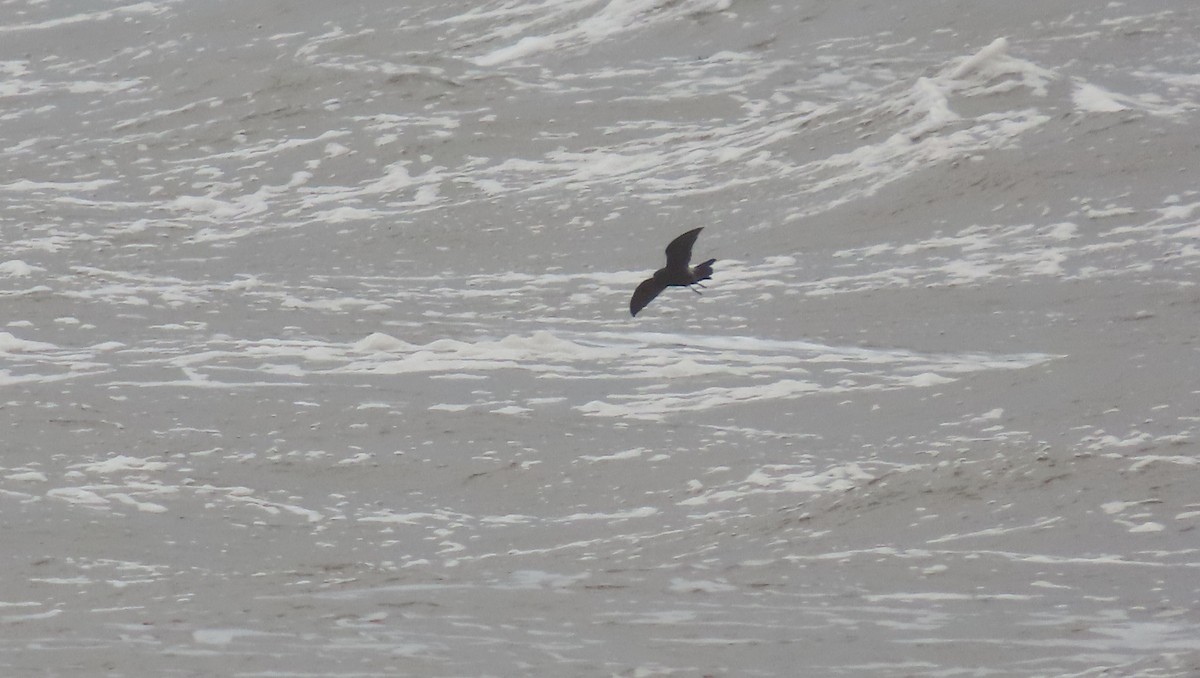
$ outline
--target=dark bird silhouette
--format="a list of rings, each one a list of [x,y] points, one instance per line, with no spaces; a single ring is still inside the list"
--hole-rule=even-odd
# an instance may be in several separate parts
[[[689,267],[693,246],[703,227],[699,227],[678,236],[666,248],[667,266],[656,271],[651,278],[645,280],[637,287],[630,301],[631,316],[635,316],[659,294],[669,286],[680,286],[687,287],[700,294],[693,286],[704,287],[700,281],[712,279],[712,265],[717,259],[710,259],[694,267]]]

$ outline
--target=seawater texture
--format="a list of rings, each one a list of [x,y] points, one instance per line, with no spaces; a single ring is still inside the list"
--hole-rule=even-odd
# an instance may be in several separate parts
[[[10,1],[0,3],[0,585],[0,674],[7,676],[945,676],[1200,676],[1200,82],[1200,7],[1194,2],[758,2],[750,0],[532,0],[420,2]],[[699,225],[696,256],[718,260],[703,296],[672,288],[632,320],[627,299],[673,237]]]

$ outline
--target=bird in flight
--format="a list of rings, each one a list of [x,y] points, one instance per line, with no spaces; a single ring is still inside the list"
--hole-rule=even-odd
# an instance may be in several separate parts
[[[694,243],[703,227],[699,227],[678,236],[666,248],[667,266],[656,271],[651,278],[646,279],[636,289],[630,301],[630,315],[635,316],[660,293],[670,286],[681,286],[688,287],[699,294],[695,286],[703,288],[701,281],[711,279],[712,265],[717,259],[710,259],[694,267],[689,266]]]

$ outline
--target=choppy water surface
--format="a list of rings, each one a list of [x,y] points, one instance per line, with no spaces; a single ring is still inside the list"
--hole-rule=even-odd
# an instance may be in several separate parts
[[[6,577],[0,580],[0,665],[5,675],[212,676],[1194,676],[1200,673],[1200,450],[1200,146],[1200,14],[1193,3],[767,3],[744,0],[382,3],[8,2],[0,3],[0,507]],[[631,320],[627,298],[675,235],[701,224],[696,255],[719,260],[704,296],[673,288]]]

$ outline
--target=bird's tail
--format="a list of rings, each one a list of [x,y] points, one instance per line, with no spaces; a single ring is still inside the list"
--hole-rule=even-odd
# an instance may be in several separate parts
[[[695,266],[694,271],[694,281],[710,280],[713,272],[712,264],[717,260],[715,259],[711,259]]]

